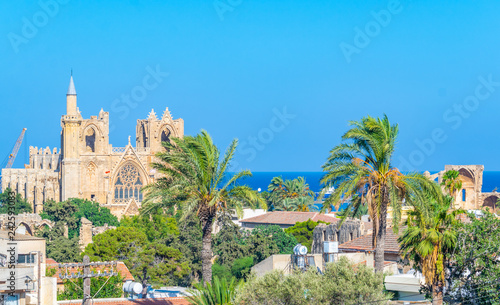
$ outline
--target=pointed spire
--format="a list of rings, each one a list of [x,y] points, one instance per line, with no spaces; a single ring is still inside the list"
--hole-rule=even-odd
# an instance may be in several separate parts
[[[71,74],[70,83],[68,89],[67,95],[77,95],[76,92],[72,75]]]
[[[163,114],[162,118],[162,122],[163,121],[171,120],[172,118],[171,114],[167,106],[166,109]]]
[[[148,116],[148,119],[156,120],[157,119],[156,114],[154,111],[154,109],[152,109]]]

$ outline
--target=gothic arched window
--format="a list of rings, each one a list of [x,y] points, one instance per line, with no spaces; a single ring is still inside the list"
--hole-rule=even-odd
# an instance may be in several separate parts
[[[140,128],[140,132],[139,135],[142,141],[143,147],[148,147],[148,145],[147,141],[148,141],[145,128],[143,124]]]
[[[161,136],[161,142],[163,146],[163,142],[170,142],[170,137],[171,133],[169,129],[167,128],[166,128],[162,131]]]
[[[97,182],[96,176],[96,172],[97,166],[92,162],[88,164],[87,169],[87,184],[88,188],[91,192],[95,192],[97,188],[97,185],[96,180]]]
[[[95,132],[93,128],[88,128],[85,135],[86,147],[86,151],[89,152],[95,152],[95,144],[96,136]]]
[[[134,198],[136,202],[142,202],[143,196],[141,189],[143,185],[143,182],[139,173],[137,167],[131,164],[125,164],[119,171],[114,184],[115,191],[114,192],[114,203],[127,203],[130,199]]]

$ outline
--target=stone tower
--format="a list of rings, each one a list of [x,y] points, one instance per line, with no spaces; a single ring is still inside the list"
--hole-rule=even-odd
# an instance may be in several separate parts
[[[136,148],[149,148],[151,153],[154,154],[164,149],[161,143],[168,141],[173,137],[182,138],[184,133],[184,122],[181,118],[174,120],[168,108],[166,108],[161,119],[157,118],[156,114],[153,109],[146,120],[137,120],[136,133]]]
[[[75,198],[79,197],[80,163],[78,144],[79,134],[80,128],[83,120],[77,106],[77,96],[72,75],[70,81],[66,97],[67,113],[62,116],[61,123],[62,128],[61,135],[62,158],[61,177],[61,199],[66,200],[70,198]]]
[[[181,118],[173,120],[168,107],[160,118],[152,110],[147,119],[137,121],[136,148],[130,139],[125,147],[113,147],[109,142],[109,113],[101,109],[98,115],[92,115],[88,118],[83,118],[77,103],[77,95],[72,75],[66,96],[66,113],[61,118],[61,150],[46,148],[30,147],[30,164],[26,164],[24,169],[2,169],[2,189],[10,188],[31,203],[36,213],[43,212],[43,204],[49,200],[62,201],[72,198],[80,198],[94,201],[107,208],[118,217],[126,215],[136,215],[144,198],[143,187],[159,178],[161,174],[153,170],[150,165],[155,159],[155,152],[164,151],[161,143],[174,137],[183,138],[184,122]]]

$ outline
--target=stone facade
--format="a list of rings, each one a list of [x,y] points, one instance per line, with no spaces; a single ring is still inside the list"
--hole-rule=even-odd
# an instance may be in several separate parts
[[[79,235],[79,244],[81,251],[84,251],[86,246],[91,243],[92,243],[93,231],[93,227],[92,222],[87,219],[83,217],[81,219],[81,225]]]
[[[438,183],[441,183],[443,178],[444,173],[451,170],[455,170],[459,172],[462,183],[462,189],[457,192],[454,202],[455,202],[455,208],[459,208],[467,210],[478,210],[487,207],[494,210],[496,209],[496,203],[500,197],[500,193],[495,192],[482,192],[483,177],[484,165],[446,165],[444,170],[432,175],[428,171],[424,174],[432,180],[437,180]]]
[[[110,209],[113,214],[120,218],[124,215],[136,215],[143,199],[142,187],[152,182],[160,176],[150,166],[156,153],[163,151],[162,141],[168,141],[173,137],[183,138],[184,132],[184,121],[180,118],[174,120],[167,107],[162,116],[158,118],[153,109],[146,119],[137,120],[135,148],[130,141],[126,147],[113,147],[109,142],[109,113],[101,110],[97,116],[90,116],[90,120],[83,118],[77,106],[77,97],[72,77],[67,95],[67,113],[61,117],[61,150],[57,149],[30,147],[30,163],[23,169],[2,169],[2,191],[8,188],[20,194],[32,204],[36,213],[43,211],[43,203],[49,200],[63,201],[72,198],[82,198],[96,201]]]

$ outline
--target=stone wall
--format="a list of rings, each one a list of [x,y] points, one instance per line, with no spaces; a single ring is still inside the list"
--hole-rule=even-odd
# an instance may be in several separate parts
[[[83,251],[88,244],[92,243],[92,238],[93,234],[92,233],[93,229],[92,222],[87,219],[83,217],[81,219],[81,224],[79,236],[79,241],[80,249]]]
[[[24,213],[15,216],[15,225],[16,229],[21,226],[24,226],[26,230],[26,234],[30,235],[34,235],[36,230],[41,229],[45,226],[51,228],[55,225],[53,222],[47,219],[42,219],[40,215],[33,213]],[[0,214],[0,229],[5,230],[9,225],[9,214]]]
[[[312,246],[311,253],[318,254],[323,254],[323,241],[338,241],[339,245],[343,243],[357,238],[367,233],[364,227],[363,221],[358,220],[350,219],[345,221],[341,226],[340,221],[334,224],[320,224],[314,229],[313,234],[313,242]]]

